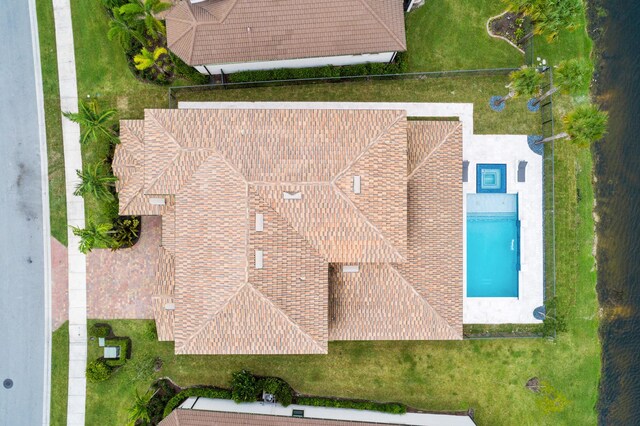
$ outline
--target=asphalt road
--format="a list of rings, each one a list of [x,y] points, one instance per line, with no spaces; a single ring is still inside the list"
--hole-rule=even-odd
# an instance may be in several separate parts
[[[0,13],[0,38],[2,45],[0,60],[0,155],[0,222],[2,226],[0,237],[0,425],[37,425],[48,424],[48,414],[44,416],[45,378],[49,368],[45,366],[46,355],[45,314],[45,245],[50,243],[43,235],[43,219],[48,220],[48,215],[43,210],[43,187],[40,152],[40,130],[38,118],[38,89],[36,80],[29,7],[29,1],[12,1],[10,7],[3,7]],[[7,378],[14,383],[8,388]]]

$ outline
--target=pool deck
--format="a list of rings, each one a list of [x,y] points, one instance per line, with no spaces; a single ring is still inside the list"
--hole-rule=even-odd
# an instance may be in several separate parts
[[[464,278],[463,323],[468,324],[539,323],[533,316],[533,310],[543,304],[543,158],[529,149],[526,135],[477,135],[473,133],[473,104],[465,103],[411,103],[389,102],[179,102],[178,107],[182,109],[337,109],[397,109],[406,110],[409,117],[457,117],[463,124],[463,160],[469,161],[468,180],[463,186],[463,204]],[[477,163],[495,163],[506,164],[507,176],[507,193],[519,193],[519,218],[521,222],[521,270],[519,276],[519,298],[466,298],[466,203],[467,193],[476,193],[476,167]],[[517,183],[518,161],[527,161],[526,183]]]
[[[543,303],[543,158],[529,149],[526,135],[473,135],[469,143],[464,143],[463,159],[469,162],[468,181],[463,184],[465,199],[465,218],[466,216],[466,194],[476,193],[476,164],[483,163],[506,164],[506,175],[507,193],[518,194],[520,230],[521,269],[519,275],[519,289],[517,298],[507,297],[466,297],[466,220],[465,224],[465,268],[463,314],[463,323],[468,324],[539,323],[533,316],[533,310]],[[516,182],[519,161],[526,161],[526,182]]]

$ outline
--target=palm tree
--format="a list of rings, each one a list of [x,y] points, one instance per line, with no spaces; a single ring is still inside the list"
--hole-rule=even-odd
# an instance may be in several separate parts
[[[168,3],[164,3],[159,0],[129,0],[130,2],[120,7],[120,12],[130,18],[143,21],[146,28],[147,32],[151,37],[156,38],[161,34],[165,34],[165,28],[162,22],[155,18],[154,14],[164,11],[172,7],[172,5]]]
[[[580,59],[570,59],[572,60],[562,61],[556,68],[554,74],[554,86],[550,87],[547,91],[535,100],[534,105],[538,104],[550,96],[558,91],[562,93],[572,95],[580,92],[588,85],[591,74],[591,70],[589,65],[586,60]]]
[[[86,224],[85,228],[71,227],[74,235],[80,237],[79,250],[82,253],[87,254],[94,248],[99,245],[103,245],[109,247],[112,245],[113,241],[111,234],[113,233],[111,223],[105,223],[98,225],[90,221]]]
[[[104,111],[99,111],[97,101],[93,100],[88,102],[79,102],[79,113],[65,112],[62,114],[70,120],[79,124],[82,130],[80,142],[84,145],[89,141],[96,142],[100,135],[106,136],[112,143],[117,143],[117,138],[108,125],[109,121],[116,113],[116,109],[108,109]]]
[[[520,96],[531,96],[536,93],[539,89],[540,84],[543,77],[536,69],[524,65],[521,69],[513,72],[509,76],[510,82],[507,86],[509,89],[509,93],[505,96],[501,97],[496,100],[495,105],[500,105],[508,100],[508,99]]]
[[[151,420],[151,413],[149,404],[154,394],[147,392],[141,396],[136,389],[134,403],[129,409],[129,420],[131,425],[135,424],[140,420],[144,424],[148,424]]]
[[[164,69],[160,66],[159,61],[160,58],[168,53],[166,48],[160,47],[156,47],[152,53],[147,48],[142,48],[141,52],[134,56],[134,60],[136,69],[141,70],[145,70],[151,68],[162,74],[167,74]]]
[[[562,120],[565,131],[556,135],[546,138],[538,143],[543,143],[562,138],[567,138],[580,147],[585,147],[602,138],[606,132],[608,120],[608,113],[600,111],[598,107],[592,104],[585,104],[575,108],[575,109],[564,116]]]
[[[131,20],[127,18],[124,14],[120,12],[120,8],[112,8],[113,17],[109,24],[109,30],[107,34],[109,40],[118,39],[122,46],[126,48],[130,44],[131,38],[134,38],[144,46],[146,41],[138,26],[134,25]]]
[[[557,38],[559,31],[563,29],[574,30],[579,26],[579,18],[581,11],[581,0],[504,0],[507,4],[509,10],[518,13],[523,13],[531,17],[534,24],[534,30],[536,34],[544,34],[549,42],[553,41]]]
[[[103,200],[108,199],[112,199],[113,195],[108,187],[114,186],[114,182],[118,180],[115,176],[111,176],[101,173],[100,164],[95,164],[87,167],[83,170],[76,170],[77,175],[81,180],[78,184],[74,193],[77,196],[83,196],[87,194],[92,194],[95,198]]]

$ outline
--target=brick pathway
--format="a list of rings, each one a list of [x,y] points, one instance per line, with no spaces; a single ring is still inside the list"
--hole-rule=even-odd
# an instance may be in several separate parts
[[[102,249],[94,250],[87,255],[87,318],[102,319],[153,319],[153,314],[151,301],[158,259],[158,250],[161,240],[161,217],[147,216],[142,219],[141,238],[133,248],[114,251]]]
[[[61,326],[64,322],[68,320],[68,270],[67,247],[62,244],[52,237],[51,242],[52,291],[51,293],[52,305],[51,313],[52,319],[52,330],[54,331]]]

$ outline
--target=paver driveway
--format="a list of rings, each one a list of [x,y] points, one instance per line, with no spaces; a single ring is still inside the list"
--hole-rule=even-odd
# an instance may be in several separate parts
[[[151,299],[154,284],[158,258],[158,248],[161,242],[161,217],[148,216],[142,218],[141,238],[133,248],[114,251],[103,249],[94,250],[87,255],[87,317],[95,319],[149,319],[153,318]]]

